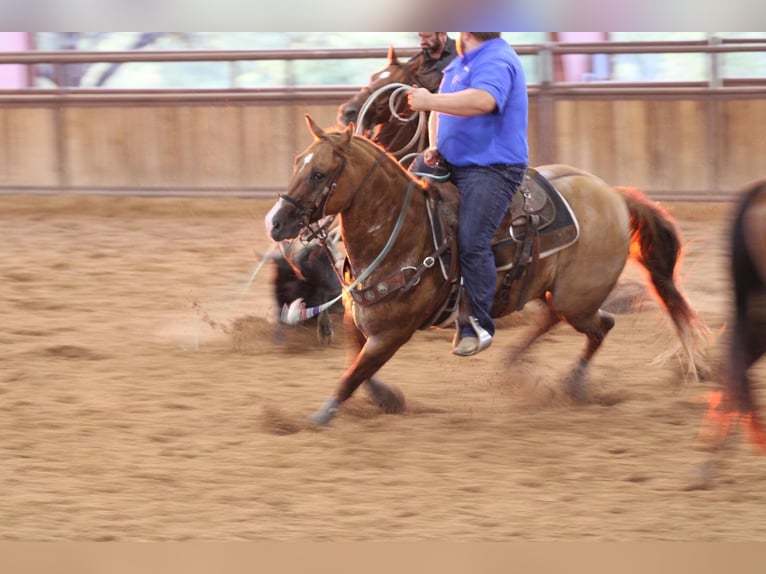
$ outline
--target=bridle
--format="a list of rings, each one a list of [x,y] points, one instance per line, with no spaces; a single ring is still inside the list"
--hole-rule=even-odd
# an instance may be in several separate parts
[[[340,157],[341,161],[331,180],[314,198],[309,205],[283,194],[278,195],[299,211],[302,224],[309,240],[317,238],[330,256],[330,261],[334,260],[327,242],[327,230],[335,216],[328,217],[324,216],[326,205],[332,193],[336,189],[338,180],[346,165],[346,157],[344,153],[350,153],[350,149],[341,148],[326,135],[322,135],[319,139],[328,142],[333,148],[333,153]],[[402,229],[416,186],[415,180],[411,178],[407,187],[401,208],[391,234],[381,251],[359,276],[349,284],[335,266],[332,266],[344,288],[340,294],[322,305],[306,309],[304,304],[295,316],[295,310],[291,306],[282,310],[281,319],[288,324],[294,324],[299,320],[306,320],[327,309],[342,298],[344,294],[350,292],[372,274],[391,250]],[[336,212],[340,213],[350,206],[359,190],[365,186],[373,174],[389,154],[375,145],[377,152],[376,160],[356,187],[343,207]],[[324,219],[331,220],[318,226],[313,224]],[[322,218],[317,215],[321,208]]]
[[[335,215],[327,216],[325,208],[337,186],[338,180],[347,165],[347,155],[351,152],[350,148],[343,148],[326,135],[322,135],[319,139],[331,145],[334,155],[339,158],[339,164],[329,181],[317,192],[316,187],[323,182],[309,183],[315,188],[310,194],[311,201],[308,203],[294,199],[283,193],[279,193],[278,197],[293,206],[299,213],[300,222],[305,231],[301,235],[301,241],[308,242],[314,239],[325,241],[327,237],[327,230],[332,225]],[[364,187],[373,174],[387,155],[385,151],[379,150],[375,161],[357,186],[350,195],[344,206],[336,211],[340,213],[349,207],[360,189]]]
[[[364,86],[352,100],[356,102],[359,101],[363,103],[363,110],[366,104],[368,108],[376,98],[394,83],[392,81],[381,86],[373,91],[370,86]],[[398,83],[400,85],[412,86],[414,84],[420,85],[417,80],[416,75],[409,67],[406,63],[404,64],[395,64],[397,68],[403,72],[404,76],[403,81]],[[357,120],[357,126],[361,125],[361,108]],[[389,101],[389,108],[394,112],[391,101]],[[398,118],[398,115],[393,116]]]
[[[365,97],[364,101],[357,115],[357,125],[355,133],[359,135],[365,135],[364,120],[372,107],[377,104],[378,100],[384,93],[391,92],[387,99],[390,116],[389,122],[397,122],[402,125],[399,129],[417,118],[418,122],[415,131],[410,140],[397,150],[388,150],[393,156],[400,157],[418,143],[422,147],[426,113],[422,112],[404,118],[397,110],[397,106],[403,94],[414,85],[418,86],[422,85],[414,71],[406,64],[398,64],[398,68],[404,73],[404,81],[387,83],[373,91],[366,85],[356,97],[355,101]]]

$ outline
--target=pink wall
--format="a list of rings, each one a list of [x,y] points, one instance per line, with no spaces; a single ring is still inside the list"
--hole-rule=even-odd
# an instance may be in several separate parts
[[[590,79],[606,79],[599,77],[604,71],[598,70],[599,66],[598,55],[574,54],[567,54],[562,56],[564,77],[559,80],[574,82],[581,82]],[[598,42],[607,40],[607,34],[603,32],[558,32],[557,37],[558,41],[564,43],[583,43]]]
[[[21,65],[0,65],[0,89],[16,89],[29,87],[29,75],[27,66]],[[0,52],[9,52],[26,51],[31,48],[30,38],[28,32],[0,32]]]

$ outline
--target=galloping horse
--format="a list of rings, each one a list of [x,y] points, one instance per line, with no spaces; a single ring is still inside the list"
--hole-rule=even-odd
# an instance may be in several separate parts
[[[751,184],[744,189],[733,223],[730,248],[730,271],[734,289],[734,309],[722,372],[722,395],[719,405],[726,412],[716,416],[712,411],[708,416],[717,418],[720,425],[717,440],[723,445],[724,440],[736,425],[731,424],[742,416],[748,422],[756,442],[766,449],[766,438],[751,387],[748,371],[766,352],[766,179]]]
[[[392,45],[388,51],[388,63],[383,69],[371,75],[370,83],[350,99],[339,106],[337,121],[339,126],[343,127],[354,121],[359,132],[387,150],[399,160],[406,154],[422,151],[429,144],[426,131],[427,120],[426,115],[413,113],[407,102],[406,88],[414,86],[427,88],[433,91],[439,87],[432,76],[420,73],[423,60],[422,52],[410,61],[400,63]]]
[[[433,326],[446,326],[453,317],[443,320],[458,281],[455,233],[458,191],[452,183],[437,184],[415,178],[379,146],[353,133],[352,124],[344,130],[323,130],[307,115],[306,120],[316,140],[296,158],[288,188],[271,210],[270,235],[276,241],[291,238],[326,215],[337,213],[347,253],[344,326],[350,358],[356,356],[342,377],[336,393],[310,419],[319,424],[328,424],[359,385],[365,381],[375,403],[386,412],[395,413],[405,409],[402,393],[373,376],[417,330]],[[562,194],[579,222],[579,239],[566,248],[537,261],[529,270],[527,279],[512,283],[509,289],[502,288],[503,273],[498,273],[498,284],[492,314],[498,318],[521,308],[527,301],[539,299],[548,305],[544,321],[510,354],[511,361],[562,319],[587,337],[586,346],[567,381],[567,388],[574,397],[582,397],[588,365],[615,321],[613,315],[599,309],[616,282],[631,254],[648,270],[658,296],[675,324],[689,373],[695,375],[707,331],[676,286],[674,275],[680,251],[680,239],[670,218],[638,191],[615,189],[593,175],[567,165],[550,165],[537,168]],[[495,253],[498,266],[508,264],[515,254]],[[509,212],[497,232],[506,235],[513,221]]]

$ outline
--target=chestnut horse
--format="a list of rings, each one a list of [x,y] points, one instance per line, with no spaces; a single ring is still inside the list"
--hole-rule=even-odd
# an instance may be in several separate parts
[[[427,113],[413,113],[408,104],[406,90],[412,86],[423,87],[435,91],[441,78],[435,78],[430,75],[421,74],[422,52],[410,61],[400,62],[392,45],[388,53],[388,63],[383,69],[371,75],[370,83],[347,101],[339,106],[337,121],[341,128],[353,122],[357,125],[358,132],[386,149],[399,160],[412,153],[423,151],[428,144],[427,129]]]
[[[405,409],[402,393],[373,376],[418,329],[449,324],[440,320],[456,285],[455,221],[447,222],[443,242],[434,231],[435,213],[456,214],[457,188],[451,183],[435,184],[416,178],[379,146],[353,132],[352,124],[344,130],[323,130],[307,115],[306,120],[316,140],[296,158],[289,185],[270,212],[270,236],[277,241],[294,237],[329,214],[338,214],[347,255],[344,296],[344,327],[351,364],[341,378],[337,391],[311,418],[316,424],[329,424],[342,405],[364,381],[375,403],[386,412],[395,413]],[[586,345],[566,383],[570,395],[582,396],[589,363],[615,322],[613,315],[599,308],[615,285],[631,253],[648,270],[657,293],[676,326],[688,373],[695,375],[707,331],[676,286],[674,275],[680,252],[680,239],[670,218],[642,194],[634,190],[617,190],[589,173],[567,165],[550,165],[537,168],[561,192],[579,221],[580,233],[577,243],[538,261],[526,281],[514,283],[509,290],[500,288],[501,273],[492,312],[495,317],[507,315],[535,298],[544,302],[548,309],[544,319],[510,355],[511,361],[562,319],[586,336]],[[508,213],[498,232],[509,229],[512,217]],[[450,264],[440,264],[445,248],[451,255]],[[307,316],[305,308],[293,307],[293,315]]]

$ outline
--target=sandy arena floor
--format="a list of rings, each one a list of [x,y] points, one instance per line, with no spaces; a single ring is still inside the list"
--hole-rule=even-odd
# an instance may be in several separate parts
[[[316,430],[302,422],[331,394],[345,363],[342,336],[329,348],[320,348],[308,327],[290,332],[284,345],[275,345],[269,265],[247,283],[269,244],[262,225],[270,201],[112,198],[52,198],[0,197],[0,275],[3,284],[0,371],[0,540],[53,541],[279,540],[466,541],[560,540],[679,541],[765,540],[766,459],[740,438],[712,483],[701,489],[694,470],[706,457],[698,436],[711,383],[683,384],[676,363],[650,364],[674,340],[667,318],[651,300],[622,315],[594,361],[590,381],[595,401],[575,406],[561,394],[560,384],[585,343],[568,325],[557,326],[518,366],[504,368],[502,347],[520,335],[530,312],[505,321],[492,348],[478,357],[460,360],[449,353],[452,331],[422,331],[384,367],[380,378],[399,387],[409,401],[406,414],[381,415],[360,391],[328,429]],[[730,298],[724,249],[730,205],[669,204],[687,242],[682,283],[692,304],[716,332],[724,325]],[[643,277],[631,265],[623,278],[627,286]],[[766,381],[763,365],[755,376]]]

